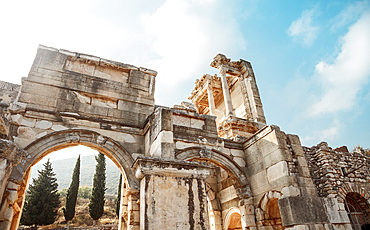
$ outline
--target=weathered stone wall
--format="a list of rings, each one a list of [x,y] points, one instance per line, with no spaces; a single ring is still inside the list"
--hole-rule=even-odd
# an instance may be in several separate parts
[[[324,141],[318,145],[310,148],[305,147],[304,150],[308,163],[312,179],[316,187],[320,197],[331,197],[337,199],[342,211],[344,211],[344,205],[346,196],[351,196],[361,207],[369,223],[370,220],[370,156],[356,152],[340,152],[332,149]]]

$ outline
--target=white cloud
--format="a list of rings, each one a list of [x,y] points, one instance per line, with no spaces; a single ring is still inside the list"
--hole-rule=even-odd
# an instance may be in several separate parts
[[[365,12],[369,9],[370,5],[369,1],[360,1],[353,3],[340,12],[333,20],[331,20],[332,25],[330,29],[333,33],[337,29],[355,21]]]
[[[322,95],[318,101],[314,101],[313,105],[309,109],[309,114],[313,116],[329,113],[334,113],[343,110],[351,109],[356,102],[356,96],[364,84],[368,82],[370,75],[370,12],[362,16],[354,25],[349,28],[349,32],[343,37],[342,49],[332,64],[322,61],[316,65],[316,78],[320,81],[322,88]]]
[[[331,127],[323,130],[319,133],[320,139],[323,140],[329,141],[334,139],[334,138],[338,137],[340,133],[340,129],[341,125],[338,119],[335,119]]]
[[[193,80],[200,77],[210,69],[209,65],[213,57],[218,53],[224,53],[229,56],[238,51],[244,49],[245,42],[236,21],[230,11],[224,10],[224,6],[219,1],[196,1],[174,0],[168,0],[152,14],[149,14],[143,17],[143,21],[149,36],[153,36],[154,43],[152,47],[154,52],[160,57],[148,63],[149,67],[158,71],[157,82],[157,89],[162,89],[156,96],[157,102],[167,104],[166,99],[171,90],[182,88],[178,86],[188,80]]]
[[[311,10],[307,10],[303,11],[301,17],[296,20],[292,22],[287,32],[289,36],[293,37],[294,41],[299,42],[306,46],[310,46],[314,41],[317,37],[318,32],[320,27],[313,25],[313,19],[314,9]]]

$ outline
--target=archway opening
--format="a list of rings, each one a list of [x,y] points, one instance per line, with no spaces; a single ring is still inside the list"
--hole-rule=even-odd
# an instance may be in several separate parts
[[[242,226],[241,215],[239,213],[235,212],[233,213],[229,216],[229,217],[227,229],[230,230],[242,230]]]
[[[231,158],[228,155],[216,150],[197,147],[189,147],[191,148],[184,149],[176,153],[176,159],[181,160],[203,162],[214,166],[214,169],[210,176],[206,179],[207,185],[207,191],[208,211],[210,223],[210,229],[215,230],[228,229],[229,218],[231,214],[230,210],[234,210],[240,216],[233,216],[233,223],[230,227],[233,229],[238,229],[239,225],[237,220],[240,220],[240,226],[241,228],[242,222],[239,210],[239,206],[240,196],[249,196],[248,190],[250,191],[248,180],[242,168]],[[230,215],[224,216],[227,211]]]
[[[265,219],[264,224],[265,226],[269,226],[269,225],[273,227],[273,229],[277,230],[281,230],[283,229],[280,212],[278,204],[278,199],[276,198],[271,198],[267,204],[267,209],[265,215]]]
[[[8,220],[11,224],[11,229],[15,229],[18,225],[20,218],[24,200],[25,189],[30,177],[31,167],[43,158],[53,152],[58,150],[80,145],[84,145],[101,153],[112,160],[114,164],[118,167],[123,176],[124,183],[126,186],[126,190],[130,190],[130,196],[138,193],[139,182],[131,168],[134,161],[132,157],[122,145],[111,138],[101,135],[95,131],[85,130],[64,130],[62,131],[54,132],[44,136],[36,140],[24,148],[28,153],[26,157],[22,160],[21,164],[14,167],[10,176],[9,180],[13,187],[18,185],[17,194],[14,201],[3,202],[2,207],[8,207],[10,204],[13,214]],[[123,212],[124,208],[123,197],[121,197],[120,227],[123,223],[124,225]]]
[[[58,208],[57,216],[55,222],[49,226],[52,227],[65,226],[66,222],[62,210],[65,205],[66,201],[67,192],[71,182],[72,174],[78,157],[80,154],[80,166],[79,189],[74,218],[69,223],[71,227],[88,226],[93,225],[93,220],[90,216],[88,210],[88,205],[90,201],[93,184],[93,179],[97,162],[96,162],[95,158],[99,153],[98,151],[82,145],[68,147],[49,153],[48,155],[42,154],[42,158],[37,158],[38,162],[33,165],[30,171],[31,175],[27,187],[32,183],[33,179],[37,179],[39,175],[38,171],[44,169],[44,164],[49,158],[52,165],[53,171],[57,179],[60,204]],[[119,220],[115,213],[119,179],[121,172],[115,163],[107,155],[105,158],[106,165],[105,174],[106,175],[105,182],[106,186],[105,195],[104,212],[98,223],[101,225],[119,225]],[[126,181],[125,177],[123,177],[123,183],[125,186]],[[25,194],[27,197],[27,189]]]
[[[364,211],[362,207],[360,206],[366,207],[367,205],[366,200],[357,193],[348,193],[345,199],[345,208],[347,212],[352,226],[354,230],[361,230],[361,226],[368,223],[366,219]]]

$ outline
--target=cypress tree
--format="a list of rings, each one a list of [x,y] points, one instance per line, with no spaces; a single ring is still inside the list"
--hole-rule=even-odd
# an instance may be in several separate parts
[[[44,169],[38,172],[39,174],[37,179],[33,178],[33,182],[29,187],[26,197],[21,219],[21,224],[29,226],[33,225],[36,227],[39,225],[47,225],[52,224],[56,220],[58,207],[60,205],[59,196],[57,192],[58,184],[56,183],[57,179],[53,170],[51,166],[50,159],[44,164]]]
[[[75,214],[75,209],[77,198],[79,186],[80,168],[80,155],[77,159],[74,170],[73,171],[72,180],[67,193],[66,200],[66,204],[64,208],[63,206],[63,212],[65,219],[67,222],[67,227],[69,230],[69,221],[72,220]]]
[[[105,156],[101,153],[99,153],[99,155],[94,157],[95,158],[97,162],[96,169],[93,180],[93,184],[92,193],[90,201],[88,205],[89,209],[89,214],[91,218],[95,221],[99,219],[103,214],[104,210],[104,205],[105,201],[104,197],[106,188],[105,187],[105,179],[106,181],[105,170],[106,169]]]
[[[116,213],[117,217],[119,217],[120,209],[121,192],[122,182],[122,174],[120,174],[120,176],[118,188],[118,192],[116,202]]]

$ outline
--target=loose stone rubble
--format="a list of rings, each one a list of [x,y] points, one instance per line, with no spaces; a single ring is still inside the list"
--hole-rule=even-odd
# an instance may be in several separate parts
[[[155,71],[93,56],[40,46],[28,76],[22,80],[21,86],[0,81],[0,229],[17,229],[32,166],[49,153],[64,148],[79,145],[84,145],[101,152],[113,160],[124,176],[122,191],[119,229],[211,229],[215,230],[230,229],[270,230],[275,229],[329,229],[358,229],[361,224],[370,221],[370,158],[362,153],[350,153],[344,148],[333,150],[324,142],[310,148],[302,146],[297,135],[287,134],[274,125],[267,125],[259,93],[251,63],[243,60],[232,61],[219,53],[210,64],[219,70],[219,76],[206,74],[196,81],[194,89],[188,98],[191,102],[183,102],[170,108],[154,104]]]

